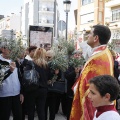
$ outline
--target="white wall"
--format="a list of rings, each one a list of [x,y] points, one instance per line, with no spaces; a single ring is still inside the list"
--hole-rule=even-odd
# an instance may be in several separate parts
[[[44,0],[46,1],[42,0],[24,0],[24,5],[22,11],[22,25],[21,27],[22,35],[26,35],[27,39],[28,39],[29,35],[28,37],[29,33],[29,25],[39,26],[52,27],[55,25],[53,24],[54,18],[54,1],[56,0]],[[43,12],[39,9],[43,6],[47,6],[47,8],[48,8],[52,11],[47,11]],[[40,21],[42,18],[46,18],[48,21],[48,23],[40,23]],[[56,29],[55,27],[56,31],[54,32],[57,32],[57,27]],[[57,20],[56,18],[55,20]],[[57,15],[56,16],[57,18]]]
[[[12,29],[16,31],[20,31],[20,14],[19,16],[17,15],[12,15],[10,18],[10,29]]]
[[[0,34],[3,32],[1,31],[6,29],[7,30],[12,30],[12,29],[17,32],[20,32],[20,23],[21,19],[20,21],[20,15],[17,15],[13,14],[9,17],[7,17],[0,20]]]

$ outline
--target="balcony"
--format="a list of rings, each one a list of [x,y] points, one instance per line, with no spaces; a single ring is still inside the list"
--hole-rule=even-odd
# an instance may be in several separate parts
[[[109,17],[105,18],[105,25],[111,27],[111,29],[115,29],[118,28],[116,29],[120,28],[120,20],[113,20],[112,17]]]
[[[39,19],[39,22],[42,23],[49,23],[53,24],[53,20],[41,19]]]
[[[112,0],[106,3],[105,4],[106,7],[111,7],[109,8],[113,7],[118,6],[120,5],[120,0]]]
[[[39,23],[39,26],[49,27],[53,27],[54,25],[55,24],[47,23]]]
[[[56,0],[39,0],[41,1],[50,2],[54,2]]]
[[[47,7],[43,7],[42,6],[41,11],[47,11],[49,9]]]
[[[45,14],[44,13],[50,14],[54,14],[54,9],[53,8],[43,7],[41,8],[39,8],[39,13]]]
[[[106,16],[105,21],[111,23],[115,23],[120,22],[120,19],[114,19],[114,21],[112,17],[107,17]]]

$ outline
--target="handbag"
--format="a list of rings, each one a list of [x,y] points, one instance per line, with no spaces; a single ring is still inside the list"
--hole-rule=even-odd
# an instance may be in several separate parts
[[[39,87],[39,81],[40,77],[39,74],[35,69],[35,67],[33,61],[30,61],[31,65],[32,65],[32,69],[30,70],[24,70],[23,75],[23,82],[24,90],[28,92],[29,91],[33,91],[38,89]]]
[[[48,92],[53,92],[63,94],[67,92],[67,83],[65,78],[65,81],[56,81],[52,84],[48,85]]]
[[[58,93],[63,94],[67,92],[67,81],[64,77],[63,73],[62,73],[61,78],[62,79],[58,80],[57,79],[58,76],[56,75],[54,75],[51,81],[51,84],[48,84],[48,92],[54,92]]]

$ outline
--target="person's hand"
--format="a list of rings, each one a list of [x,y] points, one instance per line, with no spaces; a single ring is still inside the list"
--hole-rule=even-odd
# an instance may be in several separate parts
[[[76,67],[75,69],[75,73],[79,73],[80,71],[80,67]]]
[[[23,94],[20,94],[20,99],[21,105],[24,101],[24,97]]]
[[[15,62],[11,62],[10,65],[10,71],[13,72],[16,67],[16,66]]]
[[[59,69],[56,69],[55,72],[56,76],[59,72]]]
[[[50,81],[49,79],[47,82],[48,85],[51,85],[52,83],[51,79]]]

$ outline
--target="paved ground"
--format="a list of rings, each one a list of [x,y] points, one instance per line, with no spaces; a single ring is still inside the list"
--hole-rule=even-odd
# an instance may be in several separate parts
[[[55,120],[67,120],[65,116],[62,114],[61,110],[59,110],[58,114],[56,114]],[[34,120],[38,120],[38,119],[37,115],[34,119]],[[11,115],[10,120],[13,120]],[[27,118],[27,115],[25,120],[29,120]],[[120,109],[118,112],[120,113]]]
[[[62,115],[59,113],[57,114],[56,115],[55,120],[66,120],[66,117]],[[34,120],[38,120],[38,118],[36,116]],[[11,116],[10,119],[11,120],[13,120]],[[26,119],[24,120],[27,120],[27,116]]]
[[[58,114],[56,114],[55,120],[68,120],[65,118],[67,117],[63,115],[60,107]],[[35,116],[34,120],[38,120],[38,118],[39,117]],[[10,120],[13,120],[12,116],[11,115]],[[29,120],[27,118],[27,115],[25,120]]]

